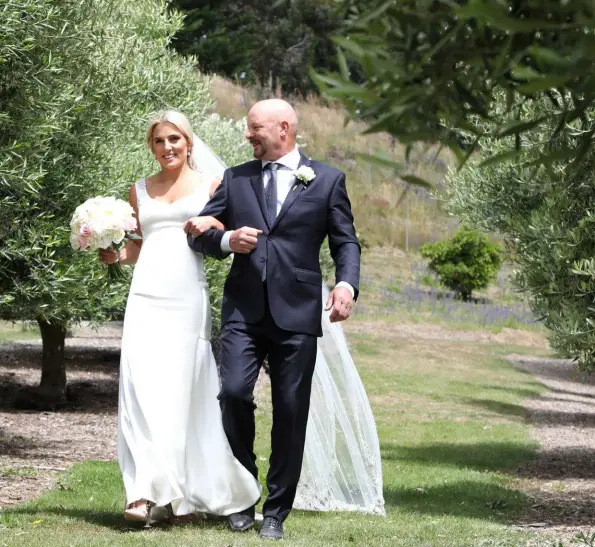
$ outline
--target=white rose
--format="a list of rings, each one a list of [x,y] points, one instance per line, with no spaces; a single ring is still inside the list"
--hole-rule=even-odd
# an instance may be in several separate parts
[[[308,166],[302,165],[298,170],[296,174],[296,178],[306,184],[308,183],[316,177],[314,170]]]

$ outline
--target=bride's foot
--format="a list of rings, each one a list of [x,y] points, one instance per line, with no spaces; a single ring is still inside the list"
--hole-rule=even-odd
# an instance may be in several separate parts
[[[124,512],[124,516],[125,520],[130,521],[134,521],[145,522],[148,520],[150,511],[150,503],[145,500],[138,500],[127,505]]]

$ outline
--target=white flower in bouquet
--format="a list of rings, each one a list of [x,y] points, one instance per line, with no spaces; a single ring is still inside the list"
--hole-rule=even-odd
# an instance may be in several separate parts
[[[71,246],[75,250],[119,249],[124,239],[137,228],[137,222],[133,215],[135,210],[126,202],[112,197],[103,197],[99,196],[88,200],[76,208],[70,223],[71,232],[70,239]],[[112,264],[109,269],[111,277],[120,277],[122,273],[120,264]]]

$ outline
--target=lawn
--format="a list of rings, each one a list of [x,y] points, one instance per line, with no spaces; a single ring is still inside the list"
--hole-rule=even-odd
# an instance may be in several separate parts
[[[434,340],[391,332],[390,323],[359,319],[350,337],[352,350],[376,415],[383,461],[386,518],[355,514],[293,512],[286,524],[286,546],[372,545],[377,546],[523,546],[532,535],[512,529],[508,524],[522,512],[528,500],[512,487],[514,478],[508,472],[533,456],[536,445],[529,439],[522,399],[540,394],[543,388],[529,377],[511,367],[503,358],[508,353],[544,353],[543,349],[459,340]],[[248,546],[261,544],[255,532],[232,534],[223,523],[206,522],[184,526],[146,530],[128,525],[122,520],[123,492],[116,462],[89,462],[78,464],[62,475],[58,485],[35,501],[5,510],[0,517],[0,545],[36,547],[97,546]],[[259,413],[258,452],[264,477],[268,454],[269,406],[264,400]]]
[[[0,342],[4,342],[13,340],[34,339],[40,337],[39,329],[36,323],[28,322],[27,323],[21,322],[14,323],[7,321],[0,321]]]

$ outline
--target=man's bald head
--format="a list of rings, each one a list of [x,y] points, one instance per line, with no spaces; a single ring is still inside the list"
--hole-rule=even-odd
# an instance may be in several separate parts
[[[268,99],[256,103],[251,109],[248,115],[246,137],[252,145],[254,150],[254,156],[258,159],[275,161],[295,148],[297,133],[298,121],[296,112],[288,102],[280,99]]]

